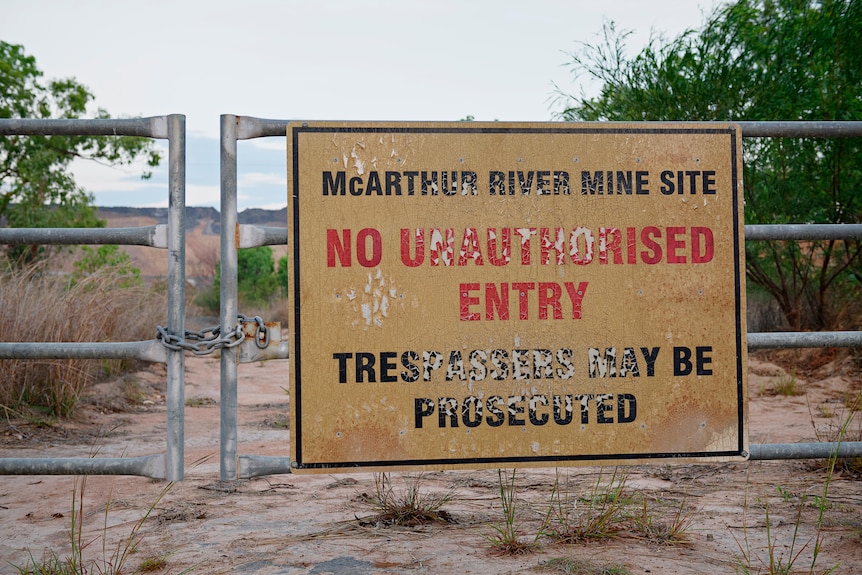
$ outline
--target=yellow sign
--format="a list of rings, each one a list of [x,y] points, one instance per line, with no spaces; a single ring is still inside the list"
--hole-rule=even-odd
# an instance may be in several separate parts
[[[747,457],[746,359],[740,129],[728,124],[291,123],[287,129],[291,321],[291,456],[295,472],[327,472],[350,470],[527,467],[742,459]]]

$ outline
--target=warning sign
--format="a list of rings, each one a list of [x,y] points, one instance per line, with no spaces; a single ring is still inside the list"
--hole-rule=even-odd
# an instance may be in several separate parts
[[[338,123],[291,123],[287,129],[291,321],[291,456],[295,471],[326,472],[353,469],[430,469],[637,463],[668,460],[727,460],[747,457],[741,137],[737,126],[712,124]]]

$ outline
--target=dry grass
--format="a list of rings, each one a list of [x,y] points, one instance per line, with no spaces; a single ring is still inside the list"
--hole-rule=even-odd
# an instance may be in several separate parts
[[[547,534],[556,541],[569,544],[593,540],[606,539],[618,535],[624,528],[624,510],[629,498],[625,488],[626,475],[618,472],[615,467],[609,479],[605,481],[601,470],[590,493],[585,497],[579,499],[566,488],[567,478],[561,478],[558,470],[551,496],[551,519],[547,528]]]
[[[632,530],[651,544],[671,546],[689,542],[688,532],[694,519],[693,514],[687,511],[684,500],[675,506],[671,516],[663,518],[659,517],[655,510],[650,508],[647,496],[643,496],[641,509],[629,517]]]
[[[820,426],[816,425],[812,415],[812,425],[817,441],[821,442],[836,443],[862,441],[862,417],[860,413],[862,409],[862,390],[854,394],[849,393],[844,397],[842,408],[834,413],[830,413],[830,422]],[[824,469],[834,464],[834,470],[858,477],[862,472],[862,457],[848,457],[816,462]]]
[[[405,482],[403,489],[393,489],[391,473],[374,473],[374,496],[365,495],[361,498],[375,509],[375,515],[358,520],[361,526],[387,527],[392,525],[411,527],[433,523],[450,523],[455,520],[442,508],[453,498],[453,490],[440,493],[431,493],[421,490],[422,473],[415,476],[402,476]]]
[[[165,297],[145,287],[122,287],[123,277],[106,269],[74,281],[67,275],[52,275],[46,263],[22,270],[3,270],[0,274],[0,321],[4,327],[0,339],[9,342],[67,342],[148,340],[155,337],[157,324],[166,316]],[[51,359],[47,360],[5,360],[0,363],[0,404],[8,416],[10,412],[35,417],[66,417],[72,414],[88,384],[102,377],[131,369],[135,365],[129,360],[95,360]]]

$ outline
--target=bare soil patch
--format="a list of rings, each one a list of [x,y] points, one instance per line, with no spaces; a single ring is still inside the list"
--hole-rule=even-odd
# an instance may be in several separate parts
[[[630,573],[731,573],[743,564],[753,572],[767,572],[770,555],[794,562],[794,572],[809,573],[820,521],[822,544],[813,572],[862,573],[862,484],[852,470],[834,473],[823,501],[827,479],[824,462],[798,461],[620,467],[615,471],[625,479],[626,513],[637,514],[646,500],[650,516],[655,522],[671,520],[680,508],[690,521],[683,544],[669,545],[650,541],[627,521],[613,537],[567,545],[541,536],[534,551],[514,556],[499,555],[489,541],[504,522],[497,471],[426,472],[418,481],[422,493],[451,494],[442,520],[404,527],[373,520],[374,476],[366,473],[312,476],[283,475],[228,482],[218,481],[219,363],[217,358],[186,357],[186,477],[157,502],[141,531],[142,539],[128,564],[133,569],[149,558],[165,558],[164,572],[275,574],[540,573],[602,573],[597,568],[620,565]],[[40,426],[15,420],[0,426],[0,457],[36,457],[137,456],[165,451],[164,367],[154,366],[95,387],[76,419]],[[848,414],[846,405],[862,385],[858,362],[844,353],[795,353],[796,367],[788,368],[786,353],[762,354],[750,357],[750,435],[752,443],[811,441],[827,438]],[[16,572],[12,565],[26,565],[32,557],[68,553],[75,478],[58,476],[8,476],[0,479],[0,573]],[[290,440],[285,361],[239,366],[240,454],[287,455]],[[83,503],[84,555],[100,561],[105,556],[102,541],[107,536],[107,555],[158,498],[166,483],[137,477],[87,477]],[[534,538],[547,514],[555,485],[581,501],[600,494],[613,469],[573,468],[517,471],[515,524],[523,537]],[[393,490],[406,489],[410,482],[399,474],[391,474]],[[792,378],[798,395],[784,395],[777,389]],[[850,429],[859,437],[858,421]]]

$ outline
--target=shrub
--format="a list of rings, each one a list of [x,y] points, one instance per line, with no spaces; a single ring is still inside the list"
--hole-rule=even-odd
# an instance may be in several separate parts
[[[24,269],[0,271],[0,320],[4,326],[0,339],[9,342],[56,342],[129,341],[154,339],[156,326],[164,315],[163,298],[139,284],[129,287],[129,275],[110,267],[95,268],[77,278],[49,273],[47,265],[39,264]],[[52,416],[71,416],[87,384],[104,375],[130,369],[134,364],[128,360],[97,360],[56,359],[52,360],[0,360],[0,405],[12,410],[35,411]]]

